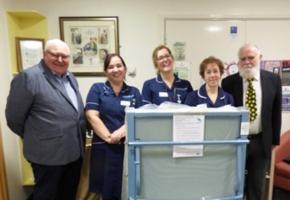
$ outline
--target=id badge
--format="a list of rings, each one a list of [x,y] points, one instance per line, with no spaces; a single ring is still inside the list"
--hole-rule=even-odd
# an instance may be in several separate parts
[[[168,93],[166,92],[159,92],[159,97],[168,97]]]
[[[121,107],[122,106],[130,106],[130,101],[122,100],[120,102]]]

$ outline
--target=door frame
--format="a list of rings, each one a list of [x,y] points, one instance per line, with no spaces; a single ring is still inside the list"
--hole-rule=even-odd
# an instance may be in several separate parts
[[[8,200],[8,194],[7,179],[5,165],[5,161],[3,147],[2,136],[1,129],[1,125],[0,128],[0,162],[1,160],[0,165],[0,199],[4,200]]]

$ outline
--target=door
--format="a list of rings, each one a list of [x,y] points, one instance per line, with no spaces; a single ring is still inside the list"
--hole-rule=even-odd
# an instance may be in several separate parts
[[[8,200],[8,196],[7,181],[6,177],[5,162],[3,149],[2,136],[1,129],[1,125],[0,127],[0,199],[3,200]]]

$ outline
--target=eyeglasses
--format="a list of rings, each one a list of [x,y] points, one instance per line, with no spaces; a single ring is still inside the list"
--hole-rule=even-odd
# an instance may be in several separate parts
[[[68,59],[70,56],[70,55],[61,54],[57,53],[54,53],[50,51],[47,51],[54,59],[58,59],[60,57],[64,60]]]
[[[166,55],[163,55],[157,58],[158,61],[162,61],[160,60],[171,58],[172,56],[168,54],[164,54]]]
[[[256,57],[257,56],[247,56],[249,57],[244,57],[240,58],[240,61],[244,61],[243,62],[247,60],[249,61],[253,61]]]

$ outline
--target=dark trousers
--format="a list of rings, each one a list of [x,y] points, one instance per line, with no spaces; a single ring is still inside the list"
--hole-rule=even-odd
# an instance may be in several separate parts
[[[266,158],[263,150],[263,146],[261,134],[258,136],[256,136],[252,138],[249,138],[250,142],[247,146],[246,167],[247,173],[245,179],[245,194],[247,198],[247,200],[263,200],[267,197],[264,197],[265,193],[265,188],[266,178],[265,178],[268,162],[269,164],[269,159]]]
[[[53,166],[42,165],[34,163],[31,163],[32,168],[35,179],[35,185],[33,193],[33,200],[75,200],[78,184],[79,182],[82,159],[78,159],[77,161],[72,162],[65,165]]]

